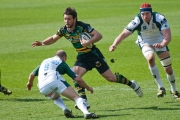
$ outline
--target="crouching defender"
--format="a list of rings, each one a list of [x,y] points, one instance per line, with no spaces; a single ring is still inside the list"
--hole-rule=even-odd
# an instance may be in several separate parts
[[[33,82],[35,78],[35,76],[38,76],[38,87],[41,93],[47,97],[55,101],[53,102],[64,111],[64,115],[68,118],[73,118],[74,116],[71,111],[69,111],[67,107],[65,105],[61,97],[60,98],[60,94],[66,97],[75,102],[80,110],[84,113],[84,118],[86,119],[97,118],[99,117],[95,114],[88,111],[86,106],[85,105],[84,100],[80,97],[78,95],[74,90],[65,80],[61,75],[67,73],[68,76],[72,78],[72,79],[92,93],[93,93],[93,88],[88,86],[82,79],[82,78],[76,75],[69,67],[65,62],[67,57],[66,53],[62,50],[59,50],[54,57],[46,59],[42,62],[40,66],[39,66],[29,75],[29,79],[27,85],[27,89],[30,90],[33,85]]]

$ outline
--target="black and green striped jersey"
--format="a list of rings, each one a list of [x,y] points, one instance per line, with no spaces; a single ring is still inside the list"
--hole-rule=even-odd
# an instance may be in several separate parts
[[[78,53],[78,55],[90,52],[93,50],[90,48],[85,47],[81,45],[80,40],[80,36],[79,38],[80,33],[85,32],[90,33],[95,29],[91,27],[90,24],[87,24],[83,22],[79,21],[77,21],[76,24],[75,29],[71,32],[68,31],[66,26],[61,27],[57,32],[56,35],[59,35],[60,37],[64,37],[63,36],[72,43],[72,44]]]

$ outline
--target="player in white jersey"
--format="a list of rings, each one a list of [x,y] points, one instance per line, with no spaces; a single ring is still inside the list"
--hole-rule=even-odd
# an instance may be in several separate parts
[[[65,105],[61,97],[60,98],[60,94],[70,99],[71,100],[75,101],[75,102],[80,110],[84,113],[84,118],[87,119],[94,118],[98,118],[97,114],[91,113],[87,110],[87,106],[85,106],[84,101],[75,91],[65,80],[62,76],[62,75],[66,73],[66,74],[83,87],[87,89],[91,93],[93,93],[93,91],[92,87],[90,87],[83,81],[81,77],[77,76],[69,67],[65,62],[67,57],[66,53],[62,50],[59,50],[54,57],[45,59],[41,64],[41,65],[36,68],[29,76],[29,77],[27,85],[27,89],[30,90],[33,85],[33,82],[35,78],[35,76],[38,76],[38,86],[40,93],[53,100],[54,100],[54,103],[58,106],[64,111],[64,115],[68,118],[73,118],[74,116],[71,111],[69,111],[67,107]]]
[[[172,64],[169,51],[167,45],[170,43],[171,39],[171,32],[170,27],[167,20],[166,19],[162,14],[156,12],[152,12],[152,8],[150,4],[146,3],[145,3],[140,6],[140,13],[136,16],[135,17],[119,35],[114,41],[113,44],[109,47],[109,51],[111,52],[115,50],[118,44],[120,44],[123,40],[129,36],[136,30],[137,30],[138,36],[136,42],[136,43],[140,48],[142,51],[142,53],[146,59],[147,60],[149,69],[156,82],[158,86],[158,90],[157,97],[163,97],[166,93],[165,87],[164,86],[160,78],[159,71],[156,65],[155,61],[155,57],[154,53],[156,53],[159,58],[162,65],[169,81],[171,88],[171,92],[175,99],[180,99],[180,95],[178,91],[177,92],[175,77],[171,64]]]

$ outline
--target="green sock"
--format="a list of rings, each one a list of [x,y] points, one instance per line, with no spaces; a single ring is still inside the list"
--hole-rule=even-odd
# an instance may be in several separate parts
[[[77,82],[74,82],[74,85],[80,97],[87,100],[86,93],[85,92],[85,88],[81,87]]]
[[[133,86],[131,86],[132,82],[122,75],[118,73],[115,73],[116,77],[116,82],[118,83],[125,84],[131,87]]]

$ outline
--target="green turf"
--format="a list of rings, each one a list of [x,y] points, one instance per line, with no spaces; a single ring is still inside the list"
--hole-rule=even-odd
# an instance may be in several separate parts
[[[139,11],[139,6],[145,1],[141,0],[136,1],[132,0],[65,0],[67,1],[58,0],[0,0],[0,57],[1,81],[3,85],[13,91],[13,95],[6,96],[1,93],[0,96],[0,120],[56,120],[58,119],[63,120],[67,119],[63,115],[62,110],[57,107],[52,101],[47,99],[40,94],[36,86],[37,80],[34,82],[34,86],[31,91],[26,91],[26,85],[29,73],[45,58],[53,56],[58,49],[62,49],[66,51],[68,55],[67,63],[71,66],[73,66],[76,56],[76,52],[69,42],[63,38],[54,44],[49,46],[32,48],[31,43],[36,40],[42,40],[51,35],[55,34],[59,27],[63,26],[63,12],[66,7],[70,6],[75,7],[78,13],[78,19],[90,24],[97,30],[103,34],[103,39],[95,44],[100,48],[113,72],[120,72],[128,78],[137,80],[143,89],[144,95],[142,98],[138,98],[134,92],[129,87],[108,82],[98,74],[98,73],[95,69],[88,73],[83,77],[88,84],[94,87],[94,95],[87,93],[88,98],[91,105],[90,111],[97,113],[101,117],[98,119],[111,120],[145,120],[163,120],[168,119],[175,120],[179,120],[180,102],[173,99],[173,97],[169,94],[170,88],[164,72],[157,58],[156,60],[163,82],[167,90],[167,95],[163,98],[159,99],[156,97],[157,87],[148,69],[147,64],[137,45],[135,44],[136,36],[136,32],[120,44],[117,48],[115,52],[111,53],[107,50],[116,37]],[[180,48],[179,50],[180,38],[179,21],[180,11],[179,7],[180,3],[176,0],[165,0],[161,1],[155,0],[150,0],[149,3],[151,3],[154,11],[158,11],[166,16],[170,24],[172,33],[172,40],[169,46],[174,70],[177,80],[177,86],[180,90],[180,66],[179,62],[180,58]],[[74,120],[84,119],[81,112],[73,108],[74,104],[75,103],[63,97],[66,104],[73,112],[76,118]],[[66,75],[64,76],[71,85],[73,85],[73,83]],[[111,58],[117,59],[114,64],[109,62]]]

